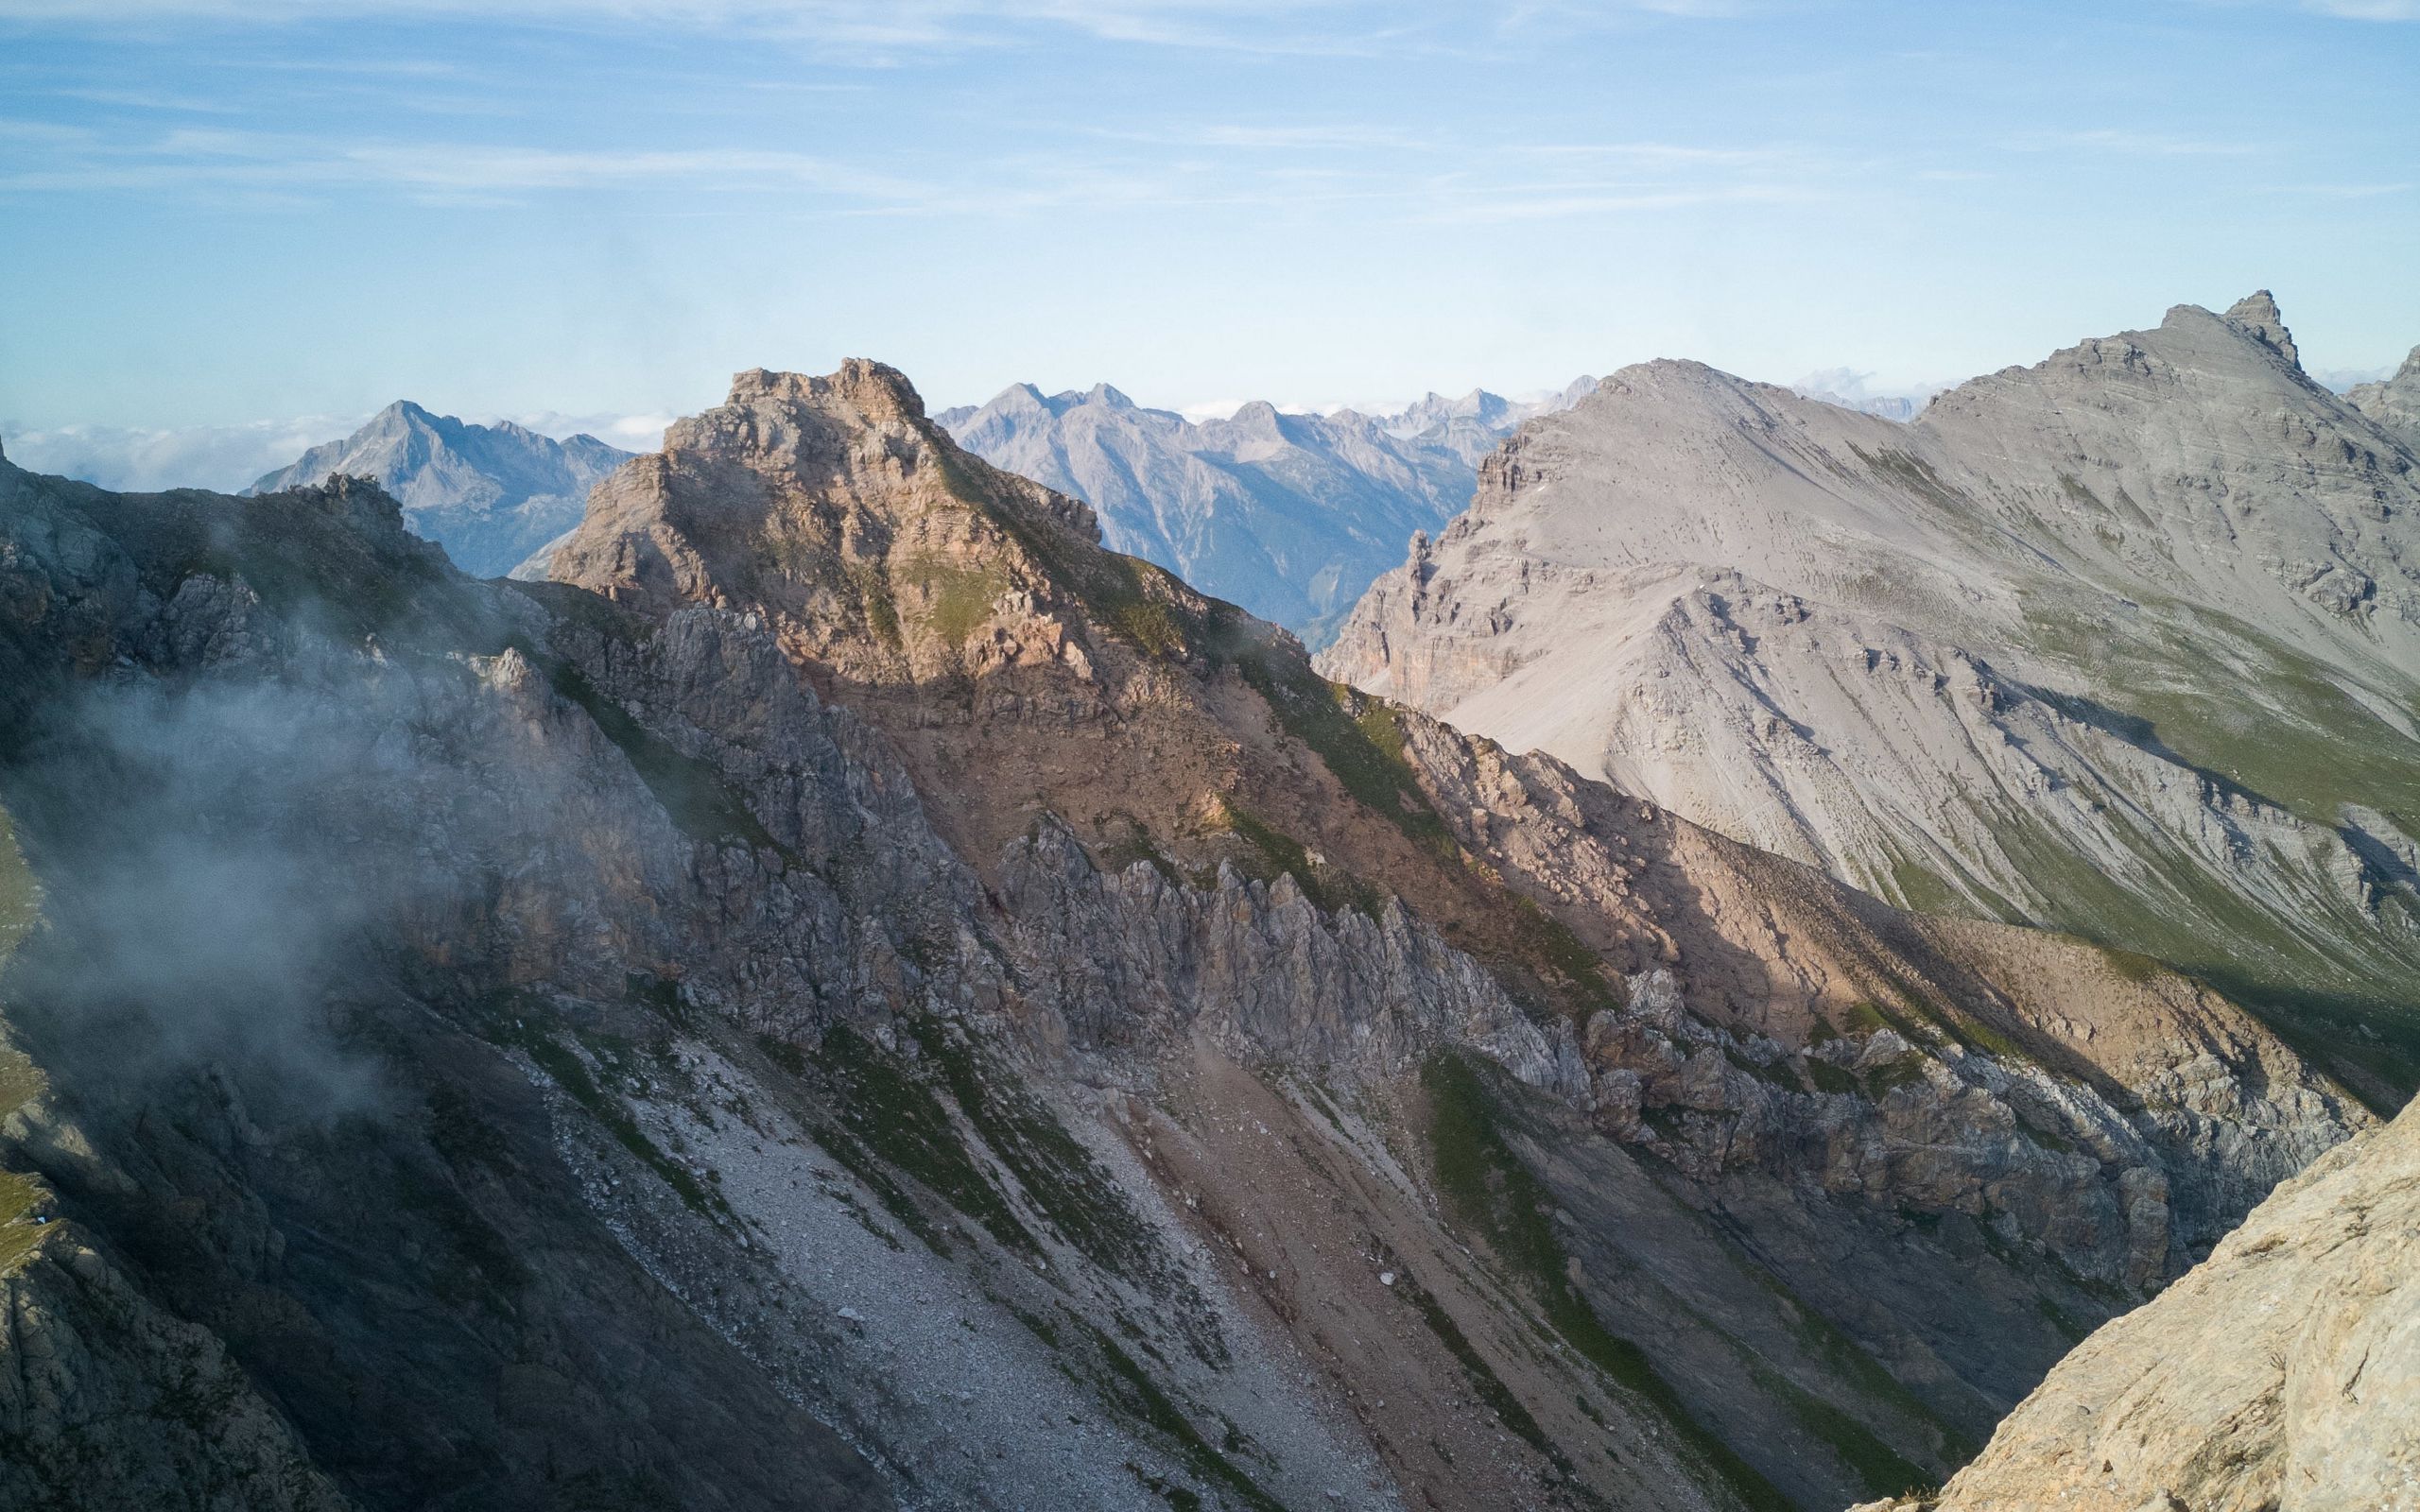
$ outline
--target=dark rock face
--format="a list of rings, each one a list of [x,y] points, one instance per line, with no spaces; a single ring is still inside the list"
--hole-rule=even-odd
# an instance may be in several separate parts
[[[2369,1120],[2328,1081],[2215,993],[2029,931],[1921,921],[1575,775],[1319,681],[1293,640],[1100,545],[1091,510],[956,449],[895,370],[855,362],[826,378],[758,372],[601,486],[545,583],[473,582],[407,533],[396,501],[357,481],[255,495],[122,497],[0,466],[0,790],[18,844],[2,845],[0,1125],[0,1278],[22,1298],[0,1383],[78,1360],[108,1410],[79,1416],[59,1391],[0,1395],[10,1442],[78,1445],[96,1486],[281,1486],[264,1505],[392,1507],[1038,1505],[1821,1506],[1947,1474],[2077,1332],[2176,1274],[2278,1178]],[[96,1333],[60,1277],[91,1263],[119,1279],[135,1342]],[[160,1401],[185,1403],[193,1435],[149,1448]]]

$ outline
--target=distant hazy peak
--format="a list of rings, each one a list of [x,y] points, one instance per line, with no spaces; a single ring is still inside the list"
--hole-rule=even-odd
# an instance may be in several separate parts
[[[1271,402],[1262,400],[1249,402],[1239,406],[1224,423],[1242,429],[1274,434],[1281,428],[1280,411]]]
[[[1809,372],[1787,386],[1799,396],[1848,409],[1899,421],[1911,421],[1940,386],[1920,385],[1899,389],[1876,390],[1869,387],[1873,374],[1842,366]]]
[[[310,448],[296,462],[257,478],[249,491],[260,495],[317,484],[334,472],[372,478],[402,503],[406,522],[417,534],[441,543],[458,565],[478,576],[503,576],[578,521],[590,487],[632,455],[582,433],[560,441],[508,420],[483,425],[435,413],[413,400],[400,399],[387,405],[348,437]]]
[[[2348,405],[2420,452],[2420,347],[2414,347],[2396,372],[2383,380],[2357,385],[2346,390],[2343,397]]]

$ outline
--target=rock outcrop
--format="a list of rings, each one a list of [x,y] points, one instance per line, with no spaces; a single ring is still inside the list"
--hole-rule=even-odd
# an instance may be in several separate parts
[[[2420,1505],[2420,1435],[2412,1417],[2420,1387],[2420,1110],[2338,1147],[2271,1195],[2212,1255],[2151,1303],[2103,1327],[2076,1349],[2003,1424],[1981,1454],[1936,1496],[1869,1504],[1863,1512],[1992,1512],[2023,1506],[2101,1512],[2184,1508],[2196,1512],[2395,1512]]]
[[[2383,387],[2358,409],[2308,381],[2274,303],[2264,292],[2220,315],[2180,305],[2155,329],[2102,338],[1940,394],[1912,423],[1894,424],[1683,362],[1625,369],[1572,411],[1533,421],[1485,465],[1473,508],[1374,585],[1321,663],[1326,672],[1521,749],[1540,748],[1734,837],[1812,865],[1903,905],[2063,928],[2196,971],[2276,1015],[2386,1107],[2420,1083],[2420,1044],[2406,1007],[2420,985],[2411,799],[2419,793],[2420,462]]]

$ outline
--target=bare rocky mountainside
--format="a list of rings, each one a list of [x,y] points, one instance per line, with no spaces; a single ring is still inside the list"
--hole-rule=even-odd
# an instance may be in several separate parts
[[[948,410],[935,417],[960,445],[999,466],[1090,504],[1110,547],[1170,568],[1189,583],[1322,644],[1372,579],[1394,563],[1409,532],[1438,527],[1469,503],[1477,462],[1525,419],[1569,404],[1593,384],[1583,377],[1562,395],[1533,403],[1512,402],[1480,389],[1455,401],[1433,394],[1398,414],[1374,417],[1344,410],[1324,417],[1283,412],[1264,402],[1240,406],[1230,418],[1195,422],[1172,412],[1140,407],[1108,385],[1046,397],[1028,385],[1014,385],[982,406]]]
[[[1903,425],[1679,361],[1624,369],[1571,411],[1533,421],[1486,463],[1473,508],[1373,586],[1322,662],[1323,671],[1518,750],[1539,749],[1730,837],[1799,860],[1904,906],[2059,928],[2180,967],[2249,1004],[2385,1109],[2420,1086],[2420,439],[2409,424],[2414,371],[2341,398],[2308,380],[2275,304],[2262,292],[2221,314],[2179,305],[2155,328],[2101,338],[1948,390]]]
[[[0,910],[12,955],[0,981],[0,1505],[74,1508],[1823,1508],[1946,1481],[2078,1340],[2188,1270],[2274,1187],[2377,1121],[2341,1083],[2212,987],[2066,935],[1903,911],[1587,775],[1321,679],[1293,637],[1102,543],[1092,508],[961,451],[893,369],[855,361],[826,378],[757,371],[600,483],[544,583],[474,580],[408,533],[397,500],[354,478],[263,493],[121,495],[0,464]],[[1499,499],[1548,428],[1490,465]]]
[[[589,489],[631,455],[583,434],[560,442],[508,421],[483,426],[431,413],[417,404],[399,400],[348,438],[313,448],[292,465],[261,477],[248,492],[266,493],[320,484],[337,474],[372,479],[402,505],[406,524],[417,535],[443,545],[454,563],[474,576],[492,577],[510,573],[580,521]]]

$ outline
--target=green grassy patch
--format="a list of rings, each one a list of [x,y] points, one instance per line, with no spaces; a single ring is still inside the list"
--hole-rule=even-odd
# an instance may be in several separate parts
[[[969,1040],[952,1038],[940,1020],[918,1019],[911,1027],[926,1064],[936,1067],[959,1108],[1039,1211],[1064,1240],[1103,1269],[1130,1279],[1147,1279],[1166,1270],[1155,1232],[1127,1201],[1111,1173],[1063,1125],[1048,1107]]]
[[[1845,1032],[1850,1035],[1870,1035],[1887,1027],[1899,1027],[1880,1005],[1868,1000],[1850,1004],[1841,1013]]]
[[[856,595],[868,627],[879,643],[894,651],[903,645],[903,634],[894,595],[886,568],[877,561],[853,560],[844,564],[843,570],[848,583]]]
[[[828,1029],[813,1061],[829,1076],[838,1095],[839,1137],[826,1141],[827,1148],[873,1189],[898,1220],[938,1252],[947,1253],[946,1242],[920,1208],[888,1175],[899,1171],[981,1226],[1004,1246],[1028,1255],[1039,1255],[1041,1247],[1010,1203],[971,1154],[949,1112],[932,1090],[899,1060],[846,1024]]]
[[[1760,1283],[1783,1300],[1790,1314],[1791,1332],[1835,1376],[1847,1381],[1871,1399],[1891,1403],[1907,1416],[1930,1426],[1940,1436],[1941,1451],[1954,1464],[1962,1464],[1978,1452],[1980,1447],[1943,1418],[1931,1406],[1822,1313],[1810,1306],[1773,1273],[1751,1260],[1745,1266]],[[1884,1488],[1895,1492],[1913,1481],[1903,1481]],[[1928,1215],[1927,1228],[1937,1227],[1939,1215]]]
[[[42,1195],[31,1177],[0,1168],[0,1275],[12,1269],[33,1251],[46,1233],[46,1228],[31,1221],[31,1212]]]
[[[1011,587],[1007,575],[995,565],[970,567],[930,556],[911,558],[901,575],[924,595],[925,621],[938,637],[950,645],[959,645],[992,615],[994,604]]]
[[[1770,1064],[1754,1060],[1734,1047],[1726,1044],[1723,1050],[1726,1059],[1734,1066],[1758,1080],[1790,1091],[1799,1091],[1801,1088],[1797,1078],[1789,1074],[1783,1063],[1777,1062]]]
[[[1234,646],[1231,659],[1240,675],[1262,697],[1288,733],[1316,753],[1347,793],[1365,807],[1394,824],[1413,844],[1441,861],[1460,864],[1461,845],[1425,797],[1405,750],[1400,713],[1392,705],[1319,677],[1289,644],[1265,642]]]
[[[1507,1429],[1533,1448],[1566,1474],[1571,1472],[1571,1465],[1522,1402],[1510,1389],[1437,1300],[1408,1273],[1398,1276],[1397,1291],[1413,1304],[1433,1334],[1461,1366],[1477,1396]]]
[[[1910,1053],[1893,1058],[1863,1073],[1863,1084],[1870,1097],[1876,1102],[1882,1101],[1893,1091],[1907,1087],[1920,1087],[1928,1083],[1926,1069],[1927,1057],[1918,1053]]]
[[[1250,850],[1239,869],[1264,882],[1272,882],[1280,875],[1291,875],[1315,905],[1331,914],[1349,908],[1374,919],[1380,916],[1389,895],[1341,868],[1313,864],[1305,845],[1226,799],[1221,799],[1221,814],[1230,831],[1246,843]]]
[[[0,810],[0,963],[5,963],[36,923],[39,916],[40,893],[39,885],[17,843],[12,820],[4,808]]]
[[[1423,1066],[1422,1081],[1430,1100],[1432,1165],[1444,1205],[1455,1219],[1483,1236],[1489,1246],[1528,1288],[1558,1335],[1574,1350],[1658,1413],[1703,1465],[1750,1507],[1781,1512],[1792,1503],[1718,1435],[1699,1422],[1636,1343],[1609,1332],[1571,1279],[1569,1257],[1552,1229],[1550,1195],[1510,1148],[1499,1128],[1496,1102],[1473,1063],[1448,1050],[1432,1056]]]
[[[1184,880],[1177,867],[1161,849],[1145,824],[1129,816],[1129,834],[1123,839],[1101,846],[1097,856],[1097,864],[1101,870],[1112,873],[1121,872],[1138,862],[1147,862],[1170,885],[1182,885]]]
[[[1825,1445],[1860,1481],[1868,1493],[1877,1497],[1893,1495],[1928,1483],[1928,1473],[1897,1453],[1854,1417],[1766,1366],[1754,1366],[1751,1372],[1764,1392],[1779,1400],[1805,1433]]]
[[[730,1215],[724,1200],[655,1145],[620,1098],[599,1087],[577,1050],[560,1040],[543,1021],[546,1008],[517,994],[509,994],[488,1005],[479,1029],[493,1043],[522,1050],[577,1104],[591,1115],[629,1152],[665,1181],[685,1205],[701,1216]]]
[[[1219,1448],[1201,1435],[1152,1376],[1109,1336],[1090,1324],[1080,1323],[1101,1355],[1110,1374],[1099,1383],[1105,1395],[1117,1401],[1129,1415],[1169,1438],[1200,1480],[1226,1486],[1250,1512],[1286,1512],[1285,1508]]]
[[[2138,984],[2151,982],[2164,971],[2158,962],[2146,955],[2112,947],[2099,947],[2104,960],[2122,979]]]
[[[1188,636],[1198,636],[1204,628],[1184,606],[1184,588],[1177,577],[1155,566],[1105,549],[1055,522],[1028,518],[1023,508],[1000,504],[951,445],[936,445],[932,452],[949,494],[972,507],[1011,538],[1052,580],[1080,602],[1094,625],[1150,656],[1174,659],[1188,653]]]

